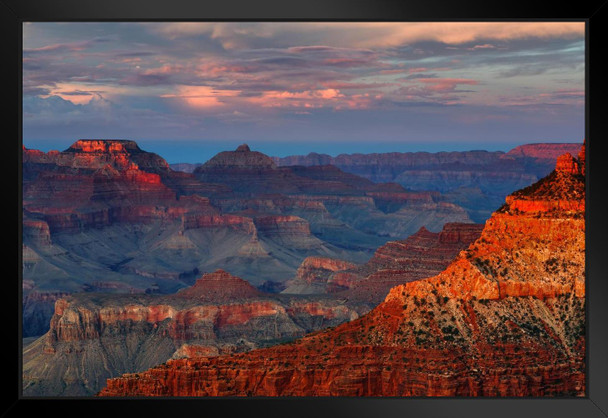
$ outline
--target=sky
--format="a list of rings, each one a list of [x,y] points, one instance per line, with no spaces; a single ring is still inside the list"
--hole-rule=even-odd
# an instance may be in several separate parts
[[[246,143],[254,150],[277,156],[317,152],[330,154],[405,151],[446,151],[479,149],[507,151],[519,144],[539,142],[582,142],[584,137],[585,67],[584,22],[26,22],[23,26],[23,146],[43,150],[63,150],[79,139],[129,139],[137,141],[142,149],[160,154],[170,162],[204,162],[216,153]]]

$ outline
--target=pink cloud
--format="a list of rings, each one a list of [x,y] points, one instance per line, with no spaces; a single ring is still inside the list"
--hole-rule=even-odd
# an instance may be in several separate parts
[[[390,70],[382,70],[378,71],[378,73],[384,75],[399,74],[409,71],[405,69],[392,69]]]
[[[310,90],[297,92],[281,91],[266,91],[259,97],[250,98],[249,101],[256,104],[266,107],[294,107],[315,108],[327,106],[327,101],[333,101],[344,97],[338,89],[327,88],[329,89]]]
[[[367,93],[363,94],[359,94],[350,96],[336,106],[336,110],[349,109],[368,109],[375,105],[373,104],[384,97],[380,94],[374,94]]]
[[[479,41],[482,44],[494,40],[502,41],[531,38],[572,38],[584,36],[585,22],[304,22],[300,23],[288,22],[259,22],[245,23],[222,22],[218,23],[208,22],[176,22],[172,23],[147,24],[171,39],[205,34],[218,41],[227,49],[242,48],[249,46],[254,39],[287,39],[296,37],[306,43],[318,41],[320,36],[335,48],[366,48],[389,47],[425,41],[435,41],[453,45]],[[302,51],[323,52],[327,47],[322,46],[300,47]]]
[[[178,86],[176,94],[165,94],[160,96],[164,98],[174,98],[178,99],[187,105],[194,108],[205,109],[220,107],[225,105],[225,103],[222,99],[236,96],[241,92],[234,90],[220,90],[207,86]]]
[[[415,80],[418,82],[424,83],[429,91],[441,93],[448,92],[453,92],[458,85],[477,85],[478,81],[469,79],[455,78],[420,78]]]
[[[428,71],[428,68],[424,67],[415,67],[407,69],[409,70],[406,71],[411,74],[414,73],[418,73]]]
[[[126,89],[122,87],[109,86],[94,86],[97,87],[92,89],[93,85],[86,83],[58,83],[53,86],[48,86],[48,94],[40,95],[41,98],[47,98],[51,96],[57,96],[76,105],[82,105],[89,104],[94,98],[105,99],[126,93]]]
[[[371,83],[359,82],[332,81],[331,81],[322,83],[324,87],[333,89],[342,90],[354,90],[371,89],[378,88],[396,86],[400,85],[397,83],[385,83],[375,82]]]
[[[376,22],[370,23],[362,22],[358,28],[359,33],[355,41],[357,46],[364,47],[379,47],[394,46],[424,41],[435,41],[455,45],[482,40],[497,40],[504,41],[531,38],[547,39],[560,37],[571,38],[584,36],[585,22],[412,22],[404,24],[397,24],[390,22]]]
[[[472,49],[470,50],[487,49],[494,49],[497,47],[491,44],[483,44],[481,45],[476,45],[469,49]]]
[[[558,96],[564,98],[584,98],[586,93],[582,90],[574,89],[561,89],[554,92],[548,93],[542,93],[538,96],[543,97],[554,97]]]
[[[35,52],[47,52],[70,51],[80,51],[84,50],[91,45],[93,41],[88,40],[84,41],[75,42],[67,43],[60,43],[52,44],[41,47],[36,48],[24,49],[24,53]]]

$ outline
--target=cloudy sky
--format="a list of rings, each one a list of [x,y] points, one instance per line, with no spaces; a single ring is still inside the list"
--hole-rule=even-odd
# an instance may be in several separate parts
[[[63,150],[79,138],[115,138],[136,140],[143,149],[159,153],[170,162],[202,162],[217,152],[246,142],[254,149],[274,155],[315,152],[337,153],[469,149],[507,150],[518,144],[537,142],[582,142],[584,135],[584,24],[576,22],[344,23],[293,23],[124,22],[56,23],[36,22],[23,25],[23,144],[30,148]]]

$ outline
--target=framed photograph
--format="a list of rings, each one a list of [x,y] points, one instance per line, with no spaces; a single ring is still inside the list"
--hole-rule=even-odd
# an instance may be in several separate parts
[[[601,56],[606,7],[599,0],[559,12],[534,2],[493,11],[488,5],[341,1],[286,4],[275,2],[63,2],[1,1],[5,56],[9,58],[9,124],[15,131],[18,209],[16,305],[5,315],[17,324],[15,387],[3,404],[3,416],[24,416],[38,408],[60,408],[63,414],[196,414],[210,409],[227,415],[251,413],[275,416],[538,416],[608,417],[605,235],[602,93],[605,89]]]

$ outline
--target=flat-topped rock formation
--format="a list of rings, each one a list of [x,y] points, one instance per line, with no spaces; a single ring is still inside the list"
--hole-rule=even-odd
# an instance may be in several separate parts
[[[331,329],[314,333],[291,343],[235,355],[174,360],[141,373],[111,379],[99,395],[108,396],[488,396],[496,397],[585,396],[585,244],[584,214],[579,207],[557,207],[550,211],[520,211],[507,204],[488,220],[479,238],[464,251],[443,271],[432,277],[395,286],[381,304],[364,316]],[[579,200],[578,188],[561,190],[565,184],[584,184],[584,177],[570,171],[556,171],[535,185],[543,190],[559,191],[559,199]],[[547,199],[556,194],[540,194]]]

